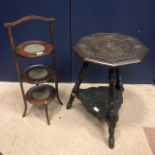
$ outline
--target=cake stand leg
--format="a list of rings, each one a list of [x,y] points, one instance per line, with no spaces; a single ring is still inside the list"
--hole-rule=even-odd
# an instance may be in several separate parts
[[[83,79],[85,74],[88,67],[88,63],[84,62],[78,77],[76,82],[72,90],[68,103],[66,108],[69,109],[71,108],[74,100],[75,96],[72,95],[74,94],[78,94],[79,92],[79,88],[81,83]]]
[[[48,112],[48,104],[44,104],[45,108],[45,112],[46,116],[47,124],[50,125],[50,122]]]
[[[23,99],[24,103],[24,111],[22,117],[25,117],[26,115],[27,109],[27,105],[24,91],[23,85],[21,79],[20,81],[20,85]]]
[[[55,72],[55,83],[56,93],[57,99],[59,103],[59,104],[63,105],[62,101],[60,99],[59,95],[58,84],[56,74]]]

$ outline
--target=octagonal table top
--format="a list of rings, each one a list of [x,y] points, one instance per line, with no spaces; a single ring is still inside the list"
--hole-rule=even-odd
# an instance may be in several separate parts
[[[85,61],[100,64],[109,66],[114,67],[126,65],[141,62],[148,52],[149,50],[147,47],[142,44],[142,42],[137,39],[136,38],[121,34],[117,33],[96,33],[91,35],[85,36],[81,38],[77,41],[73,47],[73,50]]]

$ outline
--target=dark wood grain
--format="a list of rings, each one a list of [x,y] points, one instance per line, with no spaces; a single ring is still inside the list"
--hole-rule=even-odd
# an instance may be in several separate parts
[[[142,42],[135,38],[126,35],[115,33],[96,33],[91,35],[85,36],[76,41],[73,47],[73,50],[84,62],[78,77],[72,91],[67,105],[67,109],[71,108],[75,97],[79,99],[85,106],[90,111],[101,119],[105,118],[108,122],[109,128],[109,147],[113,149],[115,142],[114,134],[116,123],[118,120],[118,111],[120,107],[123,102],[122,94],[124,89],[123,86],[121,76],[120,66],[122,66],[141,62],[149,51],[148,48],[143,45]],[[89,63],[91,63],[108,66],[109,70],[109,87],[105,89],[101,87],[97,88],[79,89],[81,83]]]
[[[149,51],[149,49],[143,45],[141,41],[140,41],[136,38],[121,34],[117,33],[96,33],[91,35],[85,36],[81,38],[75,43],[73,47],[73,51],[77,54],[85,61],[92,63],[100,64],[113,67],[122,66],[141,62]]]

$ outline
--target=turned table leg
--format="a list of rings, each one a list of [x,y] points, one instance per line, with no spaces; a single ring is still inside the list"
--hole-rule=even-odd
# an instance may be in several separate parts
[[[116,80],[117,82],[116,77],[116,69],[114,68],[110,68],[109,71],[109,102],[110,106],[109,119],[109,147],[112,148],[114,147],[114,132],[116,124],[117,119],[117,115],[115,111],[115,94]]]
[[[117,78],[116,85],[116,89],[118,89],[121,93],[121,101],[120,101],[122,105],[123,103],[123,98],[122,94],[124,90],[124,89],[121,76],[121,72],[120,68],[116,68],[116,80]]]
[[[116,80],[117,78],[116,84],[116,88],[119,89],[123,89],[123,85],[121,77],[121,72],[120,68],[116,68]]]
[[[70,96],[69,101],[66,108],[69,109],[71,108],[75,97],[73,95],[74,93],[77,94],[79,93],[79,88],[85,74],[88,66],[88,63],[84,62],[78,77],[76,82],[73,88]]]

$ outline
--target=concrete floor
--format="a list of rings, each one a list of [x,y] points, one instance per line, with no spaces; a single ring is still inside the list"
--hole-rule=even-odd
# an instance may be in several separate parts
[[[124,102],[119,112],[119,120],[115,132],[115,137],[116,141],[114,149],[109,149],[107,145],[108,135],[108,128],[106,123],[101,122],[85,109],[81,103],[77,100],[75,100],[72,110],[66,110],[66,106],[69,96],[73,84],[60,84],[60,95],[64,105],[63,107],[55,102],[49,105],[49,109],[51,124],[49,127],[46,123],[44,110],[42,107],[38,108],[28,104],[28,112],[26,117],[22,119],[23,107],[23,103],[20,90],[18,83],[0,83],[0,151],[5,155],[151,155],[153,154],[146,135],[145,136],[144,128],[155,128],[155,87],[151,85],[125,85]],[[85,88],[91,86],[97,86],[97,84],[83,84],[82,87]],[[31,85],[25,84],[26,89]]]

